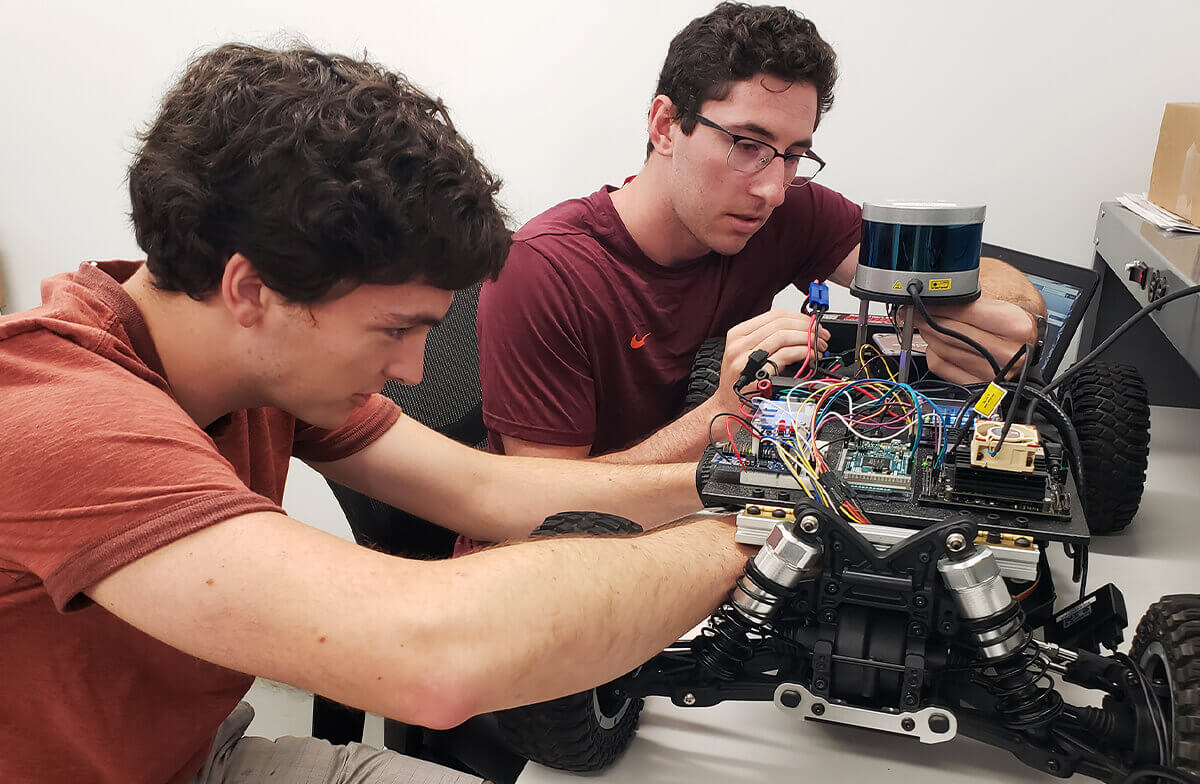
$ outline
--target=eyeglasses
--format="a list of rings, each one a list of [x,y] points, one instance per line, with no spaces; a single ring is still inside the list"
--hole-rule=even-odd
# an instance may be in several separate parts
[[[746,173],[757,173],[771,164],[775,158],[783,158],[785,176],[790,180],[789,185],[793,187],[800,187],[805,185],[817,175],[825,165],[824,161],[810,150],[797,154],[784,154],[769,144],[752,138],[732,133],[716,123],[698,114],[696,118],[699,123],[731,137],[732,143],[727,156],[727,161],[734,170]]]

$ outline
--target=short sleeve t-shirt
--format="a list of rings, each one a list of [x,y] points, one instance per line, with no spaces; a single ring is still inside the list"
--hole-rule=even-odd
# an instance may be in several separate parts
[[[804,188],[788,188],[785,200],[739,253],[729,256],[711,253],[679,266],[666,267],[653,262],[639,248],[612,205],[610,185],[589,196],[564,202],[536,217],[517,232],[506,264],[498,279],[482,286],[477,319],[484,421],[492,448],[502,449],[501,434],[539,443],[572,446],[592,444],[592,455],[627,448],[680,415],[689,372],[701,342],[769,309],[775,295],[790,284],[826,278],[860,241],[861,209],[832,190],[812,183]]]
[[[176,403],[141,313],[119,284],[139,267],[135,262],[105,262],[44,281],[42,306],[0,319],[0,546],[0,688],[6,707],[0,714],[0,781],[173,782],[186,780],[200,768],[217,727],[250,687],[252,677],[196,659],[143,634],[91,602],[84,591],[99,580],[165,544],[234,516],[261,511],[283,512],[280,506],[290,455],[326,462],[353,454],[381,436],[400,416],[395,404],[377,395],[334,432],[313,428],[276,408],[237,411],[206,432]]]

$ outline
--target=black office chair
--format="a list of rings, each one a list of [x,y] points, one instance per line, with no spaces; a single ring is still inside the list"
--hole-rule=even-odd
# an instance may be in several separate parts
[[[397,402],[408,416],[457,441],[478,448],[486,447],[486,430],[483,424],[475,322],[480,285],[457,292],[446,318],[431,331],[426,345],[423,381],[412,387],[389,382],[382,392]],[[437,731],[385,719],[384,742],[388,748],[478,775],[498,784],[515,781],[526,761],[502,743],[492,715],[476,716],[453,730]],[[329,482],[358,543],[397,556],[432,559],[446,558],[452,554],[456,533],[335,483]],[[339,744],[362,740],[365,713],[315,695],[313,707],[313,736]]]

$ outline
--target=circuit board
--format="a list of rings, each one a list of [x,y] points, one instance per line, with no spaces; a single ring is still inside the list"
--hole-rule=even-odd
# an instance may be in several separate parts
[[[853,489],[860,493],[911,496],[913,481],[912,472],[914,452],[911,443],[898,439],[880,442],[874,442],[862,439],[852,439],[844,446],[838,466],[844,481]]]
[[[861,508],[877,523],[899,525],[929,525],[955,517],[973,517],[978,527],[1058,541],[1086,542],[1089,536],[1059,447],[1050,444],[1031,478],[1011,477],[995,471],[972,472],[964,444],[957,454],[948,454],[940,467],[929,427],[915,450],[909,440],[871,442],[850,436],[839,422],[823,428],[818,445],[831,470],[840,473],[858,497]],[[772,441],[792,435],[787,425],[779,436],[780,412],[767,406],[760,408],[763,439],[753,438],[744,431],[736,432],[737,453],[725,442],[711,459],[711,471],[704,490],[705,502],[738,505],[762,503],[789,505],[807,497],[814,484],[807,473],[799,472],[800,482],[775,453]],[[953,444],[958,430],[948,429],[946,439]],[[799,410],[793,420],[803,425]],[[950,405],[937,413],[949,415]]]

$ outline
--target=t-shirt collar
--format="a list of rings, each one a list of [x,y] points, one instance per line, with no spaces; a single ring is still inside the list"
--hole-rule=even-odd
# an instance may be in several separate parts
[[[90,261],[82,264],[74,276],[74,282],[90,290],[116,317],[123,327],[136,354],[152,371],[165,378],[165,371],[140,308],[121,285],[143,266],[143,262],[127,261]]]

